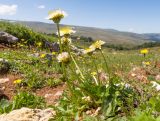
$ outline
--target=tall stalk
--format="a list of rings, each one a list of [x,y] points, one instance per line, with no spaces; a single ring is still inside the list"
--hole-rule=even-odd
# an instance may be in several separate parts
[[[73,61],[76,67],[79,72],[82,79],[84,80],[85,78],[82,73],[79,67],[71,53],[70,54],[71,58]]]
[[[60,52],[61,54],[63,50],[61,40],[60,34],[60,30],[59,23],[55,24],[57,25],[58,37],[58,39],[60,47]]]
[[[82,79],[81,79],[82,81],[82,83],[85,78],[82,73],[76,61],[73,56],[72,57],[71,50],[69,44],[67,44],[67,50],[74,64],[79,72]]]
[[[98,72],[98,68],[95,60],[93,56],[91,54],[91,57],[93,61],[96,71],[97,75],[98,83],[99,85],[100,83]]]
[[[64,52],[63,51],[61,40],[60,34],[60,30],[59,23],[55,24],[57,25],[58,37],[59,44],[60,48],[60,53]],[[62,72],[64,76],[65,80],[66,78],[66,71],[64,67],[64,63],[62,61]]]
[[[110,72],[108,64],[106,59],[101,49],[100,50],[101,54],[105,62],[106,70],[107,68],[107,72],[109,75],[109,79],[110,77]]]

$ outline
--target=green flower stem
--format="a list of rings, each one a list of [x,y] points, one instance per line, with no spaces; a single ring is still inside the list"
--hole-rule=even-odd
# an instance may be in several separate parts
[[[61,40],[60,34],[60,30],[59,23],[55,24],[57,25],[58,37],[58,39],[60,47],[60,53],[64,52],[63,51]],[[62,61],[62,72],[64,76],[64,78],[68,77],[66,75],[66,71],[64,67],[64,63]]]
[[[82,73],[80,70],[80,69],[76,62],[71,53],[70,45],[68,43],[67,48],[67,50],[74,63],[79,72],[81,72],[80,74],[82,78],[83,79],[80,79],[78,75],[76,74],[78,79],[83,80],[81,81],[83,82],[84,77]],[[79,68],[77,68],[77,67],[78,67]],[[72,70],[73,70],[73,69],[72,68]]]
[[[96,78],[95,76],[92,76],[97,86],[98,84],[99,86],[99,83]]]
[[[76,76],[77,78],[79,83],[81,83],[81,81],[83,81],[75,71],[72,66],[69,65],[69,67],[72,72],[72,73],[75,73]],[[80,81],[80,80],[82,80]],[[83,82],[82,82],[83,83]]]
[[[61,54],[63,50],[61,40],[60,34],[60,30],[59,23],[55,24],[57,25],[58,37],[58,39],[60,47],[60,52]]]
[[[97,75],[98,82],[96,83],[100,84],[100,82],[98,72],[98,68],[95,60],[91,54],[92,60],[93,58],[93,63],[94,63]]]
[[[110,77],[110,72],[107,61],[101,49],[100,50],[101,54],[105,62],[106,68],[109,75],[109,79]]]
[[[84,80],[85,79],[79,67],[76,62],[71,53],[70,54],[71,58],[73,61],[76,67],[79,72],[82,79]]]

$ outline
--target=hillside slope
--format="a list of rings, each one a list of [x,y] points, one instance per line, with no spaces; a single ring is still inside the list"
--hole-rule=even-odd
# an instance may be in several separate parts
[[[130,45],[139,45],[149,41],[151,41],[144,37],[146,36],[144,36],[139,34],[125,32],[121,32],[116,30],[108,29],[102,29],[90,27],[85,27],[75,26],[71,26],[76,30],[76,34],[74,35],[79,36],[92,37],[94,39],[101,39],[105,41],[109,44],[117,44],[129,46]],[[17,21],[17,23],[21,23],[22,24],[30,27],[35,30],[39,32],[43,32],[48,34],[55,33],[56,33],[56,26],[53,24],[44,23],[40,22],[31,22],[21,21]]]
[[[91,27],[73,26],[76,31],[76,36],[80,36],[91,37],[96,40],[96,39],[100,39],[106,41],[107,44],[121,45],[126,46],[133,46],[140,45],[147,42],[156,41],[160,41],[160,34],[140,34],[128,32],[123,32],[112,29],[103,29]],[[49,34],[56,33],[56,26],[53,24],[45,23],[41,22],[23,21],[11,21],[14,22],[19,23],[27,26],[31,28],[36,31]]]

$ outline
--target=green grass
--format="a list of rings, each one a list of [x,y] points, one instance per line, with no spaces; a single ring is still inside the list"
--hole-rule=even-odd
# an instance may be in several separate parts
[[[11,64],[11,68],[10,73],[12,73],[16,74],[21,75],[24,81],[24,83],[28,83],[26,84],[31,88],[40,88],[46,85],[53,80],[57,80],[58,76],[57,77],[53,77],[52,75],[57,73],[59,69],[59,65],[55,63],[55,58],[53,58],[53,64],[50,66],[48,66],[48,62],[47,58],[41,58],[40,55],[42,55],[39,53],[43,53],[44,52],[37,53],[39,52],[33,52],[27,49],[21,49],[19,50],[1,50],[0,53],[0,58],[6,59]],[[51,86],[55,86],[62,81],[56,82],[53,81],[53,84],[50,83]],[[39,56],[36,56],[36,54],[40,54],[39,55]]]
[[[112,77],[113,85],[108,87],[107,90],[104,90],[104,87],[95,86],[92,81],[93,81],[92,76],[90,76],[90,72],[96,71],[93,62],[92,57],[85,56],[76,58],[77,64],[81,65],[81,69],[83,73],[87,80],[84,84],[78,85],[74,85],[72,97],[67,94],[71,93],[67,89],[60,101],[60,106],[55,108],[58,112],[57,116],[57,120],[63,119],[67,119],[69,120],[75,118],[71,116],[82,115],[86,120],[95,120],[91,118],[95,118],[97,121],[96,117],[91,117],[82,113],[87,110],[101,106],[106,106],[102,102],[104,101],[102,95],[103,94],[115,96],[114,99],[118,101],[114,102],[111,101],[111,106],[113,102],[117,105],[121,105],[124,100],[128,101],[127,107],[131,112],[127,111],[126,107],[122,110],[127,113],[125,114],[130,116],[134,115],[134,107],[128,107],[136,97],[137,100],[141,102],[143,98],[134,90],[123,90],[123,85],[113,87],[114,84],[127,81],[128,83],[127,77],[124,76],[135,67],[142,67],[142,61],[149,61],[153,64],[149,67],[153,68],[155,61],[160,59],[158,55],[159,51],[156,51],[160,48],[154,48],[145,58],[140,54],[138,50],[134,51],[110,51],[109,49],[105,49],[104,52],[110,69],[113,76]],[[58,77],[52,78],[48,76],[44,76],[47,74],[60,73],[60,69],[59,65],[56,61],[56,59],[53,60],[52,65],[48,67],[47,59],[34,56],[33,57],[34,53],[44,53],[44,52],[28,50],[29,49],[20,49],[14,50],[6,49],[0,51],[0,58],[7,59],[12,66],[10,73],[15,73],[22,76],[23,83],[26,83],[29,89],[34,89],[41,88],[47,85],[55,86],[63,81],[62,80],[57,83],[55,82]],[[71,62],[67,69],[68,77],[71,82],[77,83],[77,77],[75,74],[75,70],[71,70],[70,67],[75,66]],[[105,64],[104,61],[100,55],[100,53],[96,53],[93,57],[97,59],[95,62],[99,69],[104,69]],[[145,89],[144,96],[147,96],[148,92],[153,95],[157,95],[151,91],[153,90],[149,88],[148,89],[149,85],[144,85],[139,83],[138,86]],[[83,102],[82,98],[84,95],[88,95],[94,99],[94,102]],[[122,77],[117,77],[113,74],[118,71],[122,72]],[[105,115],[110,115],[114,116],[117,109],[115,108],[111,110],[115,111],[108,114],[102,114]],[[147,106],[149,102],[143,102],[142,104]],[[119,96],[123,96],[124,99],[118,99]],[[119,93],[126,92],[125,96]],[[135,85],[136,81],[129,83]],[[148,109],[145,107],[146,112],[148,113]],[[106,84],[109,82],[104,82],[102,83]],[[106,111],[106,107],[104,107],[105,113]],[[138,121],[137,116],[136,119],[131,118]],[[126,97],[127,94],[130,97]],[[142,109],[139,107],[140,111]],[[144,114],[144,117],[147,118]],[[115,94],[112,92],[116,92]],[[153,110],[155,110],[153,106]],[[148,114],[149,116],[152,114]],[[117,118],[118,114],[115,118]],[[114,107],[109,107],[112,108]]]
[[[0,102],[0,114],[7,113],[8,113],[13,110],[23,108],[21,107],[37,108],[45,108],[46,103],[45,102],[44,98],[36,96],[30,92],[19,92],[18,94],[13,97],[13,101],[11,102],[7,101],[9,100],[2,99]]]

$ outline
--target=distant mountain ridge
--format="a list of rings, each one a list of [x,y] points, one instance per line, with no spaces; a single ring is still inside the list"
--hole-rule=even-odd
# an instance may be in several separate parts
[[[103,29],[92,27],[74,26],[70,26],[72,27],[76,30],[76,36],[80,36],[91,37],[96,40],[96,39],[100,39],[104,41],[109,44],[115,44],[129,46],[140,45],[147,42],[160,42],[160,33],[151,33],[141,34],[129,32],[124,32],[112,29]],[[9,20],[10,22],[22,24],[31,28],[36,31],[45,33],[49,34],[56,33],[56,28],[55,24],[45,23],[41,22],[25,21],[17,21]],[[64,26],[63,24],[62,26]],[[71,25],[67,25],[69,26]]]
[[[160,41],[160,34],[158,33],[147,33],[149,34],[144,34],[145,36],[154,41]]]

